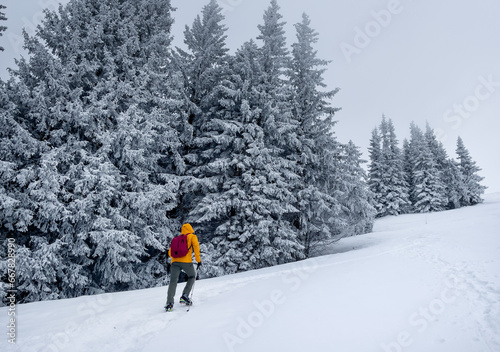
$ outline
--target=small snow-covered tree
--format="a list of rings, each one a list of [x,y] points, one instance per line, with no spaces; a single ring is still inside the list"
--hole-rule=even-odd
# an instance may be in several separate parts
[[[386,120],[383,116],[380,129],[382,141],[382,162],[385,167],[385,171],[382,177],[385,188],[386,213],[394,215],[403,213],[405,208],[409,203],[409,192],[403,168],[403,156],[398,144],[393,123],[391,119]]]
[[[373,128],[369,148],[369,153],[370,163],[368,169],[368,186],[373,195],[373,200],[376,211],[378,216],[380,216],[382,208],[382,198],[381,185],[382,180],[383,166],[381,162],[381,140],[379,132],[377,128]]]
[[[370,144],[370,155],[371,161],[369,173],[369,182],[370,188],[374,194],[375,206],[377,210],[377,216],[396,215],[404,213],[409,203],[408,194],[408,187],[404,170],[404,164],[403,155],[398,145],[392,120],[387,120],[384,115],[378,130],[376,128],[372,133],[372,138]]]
[[[409,144],[410,152],[410,158],[412,187],[410,195],[411,196],[413,211],[418,213],[444,210],[447,203],[445,195],[445,189],[442,183],[441,172],[438,168],[435,155],[432,152],[429,142],[420,128],[412,123],[411,126],[411,139]]]
[[[443,144],[437,140],[433,130],[427,122],[424,136],[436,165],[436,175],[438,175],[440,184],[439,188],[442,190],[440,196],[443,209],[454,207],[455,192],[460,182],[455,176],[453,163],[451,163]]]
[[[452,159],[447,159],[445,163],[445,167],[443,173],[443,178],[445,181],[444,185],[447,198],[447,209],[455,209],[461,207],[461,200],[466,193],[464,181],[457,162]]]
[[[362,164],[367,162],[361,159],[362,154],[357,146],[350,140],[342,149],[342,153],[341,174],[343,179],[339,184],[341,185],[342,196],[340,200],[342,207],[342,216],[346,218],[346,225],[342,232],[342,236],[349,236],[363,234],[371,231],[373,227],[373,222],[376,214],[376,210],[373,204],[373,194],[370,190],[367,183],[367,176]]]
[[[457,142],[456,154],[458,159],[458,167],[462,177],[465,193],[461,198],[461,204],[465,206],[478,204],[483,201],[481,197],[484,193],[486,187],[479,183],[485,178],[478,175],[481,170],[472,159],[469,152],[466,148],[461,137],[458,137]]]

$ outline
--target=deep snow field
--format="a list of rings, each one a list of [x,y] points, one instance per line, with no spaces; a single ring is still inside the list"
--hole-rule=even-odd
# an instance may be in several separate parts
[[[483,204],[446,212],[388,217],[377,220],[373,233],[344,239],[332,246],[325,255],[300,262],[217,278],[197,281],[193,293],[194,304],[190,311],[176,303],[171,314],[164,311],[166,287],[119,293],[17,305],[16,345],[8,343],[7,328],[9,318],[7,308],[0,308],[0,319],[5,331],[0,342],[0,351],[52,352],[151,351],[186,351],[209,352],[240,351],[275,351],[397,352],[406,351],[431,352],[500,352],[500,194],[488,195]],[[176,300],[180,295],[184,284],[178,284]]]

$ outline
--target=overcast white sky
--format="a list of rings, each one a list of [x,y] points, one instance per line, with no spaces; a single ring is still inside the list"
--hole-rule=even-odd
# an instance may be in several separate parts
[[[338,122],[335,131],[340,142],[351,140],[360,146],[367,160],[367,149],[372,129],[380,123],[382,113],[393,120],[400,141],[409,136],[409,125],[412,120],[424,128],[427,120],[445,145],[449,154],[454,156],[457,136],[461,136],[474,159],[483,170],[480,174],[485,177],[484,184],[489,187],[487,193],[500,192],[500,44],[498,38],[500,31],[500,2],[496,0],[377,0],[365,1],[333,0],[278,0],[287,27],[290,44],[296,39],[293,24],[300,21],[303,11],[311,17],[312,25],[319,33],[318,51],[321,58],[332,61],[325,76],[329,88],[342,88],[333,101],[333,105],[343,109],[335,116]],[[55,8],[59,2],[65,4],[69,0],[0,0],[0,4],[6,5],[7,29],[0,41],[6,51],[0,53],[0,77],[7,79],[6,67],[15,67],[13,58],[23,56],[21,34],[23,26],[31,34],[43,15],[42,8]],[[233,51],[246,41],[258,35],[257,25],[262,23],[262,15],[271,0],[217,0],[224,9],[228,28],[228,45]],[[182,34],[185,24],[189,25],[209,0],[171,0],[177,10],[174,14],[176,21],[173,30],[176,45],[182,46]]]

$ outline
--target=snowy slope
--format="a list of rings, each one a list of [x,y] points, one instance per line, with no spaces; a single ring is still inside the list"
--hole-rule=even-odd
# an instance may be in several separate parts
[[[188,312],[177,304],[171,314],[163,311],[166,287],[121,293],[21,305],[17,307],[17,345],[8,344],[5,334],[0,343],[0,351],[189,351],[311,351],[321,349],[325,351],[427,351],[465,351],[500,351],[500,194],[488,196],[484,204],[447,212],[389,217],[377,220],[374,233],[343,240],[331,247],[330,254],[302,262],[197,282],[194,291],[195,306]],[[7,309],[1,308],[0,315],[4,327],[7,323]],[[182,283],[178,288],[178,297],[182,289]]]

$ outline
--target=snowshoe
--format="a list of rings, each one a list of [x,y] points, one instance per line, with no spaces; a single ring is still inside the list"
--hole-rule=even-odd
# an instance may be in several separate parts
[[[173,309],[173,305],[174,304],[170,303],[165,306],[165,310],[168,312],[171,312]]]
[[[185,305],[188,306],[192,305],[192,301],[191,300],[188,296],[184,295],[182,295],[180,299],[180,303]]]

